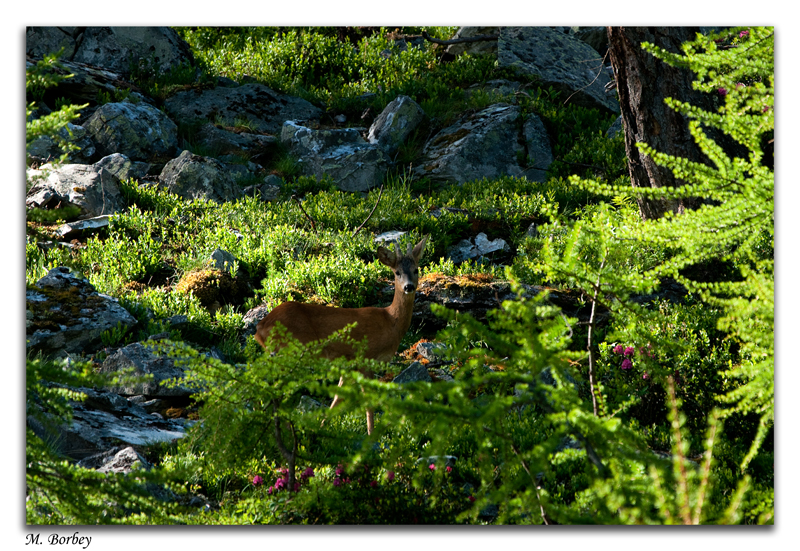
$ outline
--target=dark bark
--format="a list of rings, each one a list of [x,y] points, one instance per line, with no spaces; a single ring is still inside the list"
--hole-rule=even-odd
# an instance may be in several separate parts
[[[709,165],[690,133],[687,118],[667,106],[663,100],[668,97],[687,102],[708,111],[715,111],[712,97],[692,89],[693,74],[690,70],[670,66],[643,50],[640,46],[642,42],[648,42],[674,53],[681,53],[680,44],[696,37],[699,27],[608,27],[609,51],[619,97],[630,176],[633,187],[658,187],[683,185],[683,181],[675,178],[670,169],[656,165],[650,158],[643,155],[636,146],[636,142],[644,142],[658,151]],[[641,215],[646,219],[660,218],[667,211],[681,212],[699,206],[698,199],[664,200],[639,197],[638,202]]]

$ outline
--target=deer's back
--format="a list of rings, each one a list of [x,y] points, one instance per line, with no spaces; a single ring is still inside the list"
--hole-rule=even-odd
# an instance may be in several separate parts
[[[392,318],[384,308],[369,307],[361,308],[338,308],[321,305],[292,302],[286,302],[278,306],[258,323],[255,338],[262,346],[272,328],[279,322],[299,341],[304,344],[324,338],[352,323],[357,322],[356,327],[350,332],[350,336],[359,342],[366,336],[369,343],[366,358],[372,358],[388,362],[396,352],[403,334],[399,332],[402,328],[397,327],[397,321]],[[331,358],[342,356],[353,357],[352,346],[341,344],[332,344],[325,349],[324,355]]]

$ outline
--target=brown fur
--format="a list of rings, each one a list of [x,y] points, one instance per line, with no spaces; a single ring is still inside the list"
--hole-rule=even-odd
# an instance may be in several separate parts
[[[271,330],[278,321],[298,340],[303,344],[324,338],[352,323],[358,323],[350,332],[351,337],[358,341],[367,338],[368,346],[365,356],[384,362],[389,362],[398,349],[401,340],[409,328],[413,309],[414,298],[418,283],[418,264],[427,240],[427,235],[412,250],[410,246],[406,254],[401,256],[396,243],[394,252],[382,247],[378,249],[379,261],[391,268],[395,275],[395,292],[392,304],[385,308],[372,307],[356,308],[338,308],[313,304],[286,302],[273,309],[257,326],[255,338],[262,347]],[[325,348],[323,355],[330,359],[343,356],[353,358],[352,346],[341,344],[332,344]],[[367,411],[368,433],[372,432],[372,412]],[[331,407],[339,402],[336,396]],[[368,377],[373,374],[364,372]]]

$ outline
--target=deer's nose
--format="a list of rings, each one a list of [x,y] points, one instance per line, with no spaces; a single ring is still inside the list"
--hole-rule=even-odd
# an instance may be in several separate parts
[[[407,293],[413,292],[415,290],[415,286],[413,284],[409,283],[403,287],[404,292]]]

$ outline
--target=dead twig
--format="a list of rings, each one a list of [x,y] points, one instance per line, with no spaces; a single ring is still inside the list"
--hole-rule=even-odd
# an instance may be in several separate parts
[[[299,198],[295,195],[290,196],[296,201],[301,211],[306,217],[310,222],[315,233],[317,233],[316,224],[313,218],[310,217],[303,208]]]
[[[448,40],[444,40],[432,37],[425,31],[422,31],[421,37],[430,42],[441,45],[449,45],[463,43],[469,43],[482,41],[497,40],[500,35],[481,35],[473,37],[456,38]],[[407,36],[403,38],[407,39],[416,37]]]
[[[352,235],[354,237],[361,230],[371,217],[375,211],[381,199],[382,195],[383,188],[383,184],[381,184],[378,198],[374,206],[368,216],[360,226],[356,229]]]

